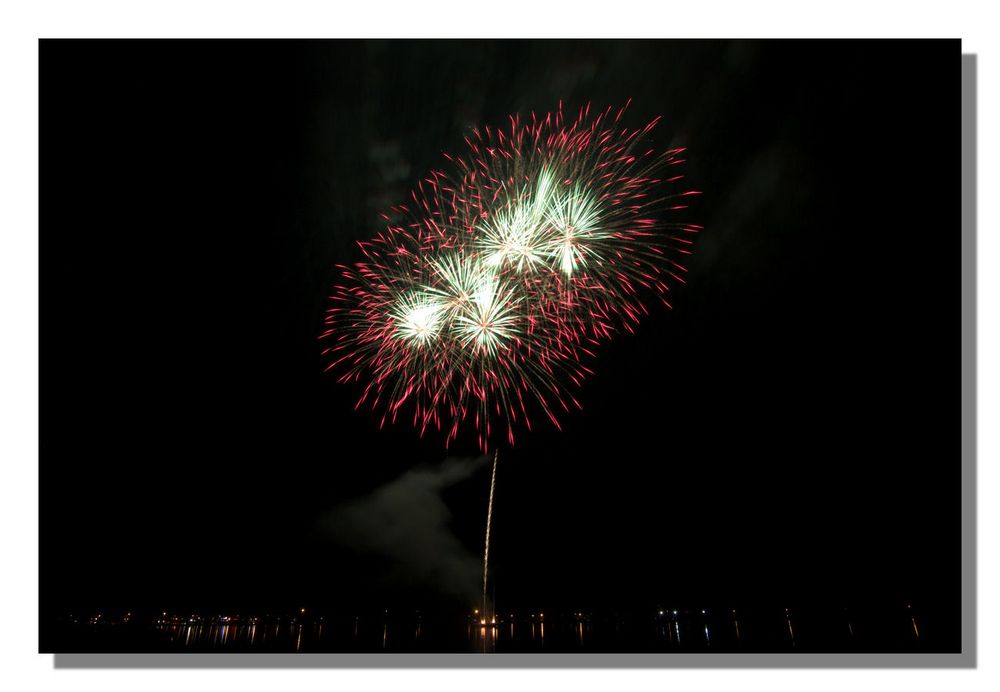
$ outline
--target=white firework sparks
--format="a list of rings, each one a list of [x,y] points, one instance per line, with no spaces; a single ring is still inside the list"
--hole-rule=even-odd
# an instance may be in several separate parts
[[[397,333],[402,340],[419,347],[438,337],[442,321],[442,316],[445,306],[422,291],[412,291],[402,297],[393,312]]]
[[[454,330],[461,343],[466,346],[472,345],[493,355],[514,337],[517,331],[517,309],[521,299],[514,295],[510,286],[490,272],[484,272],[477,288],[470,301],[464,304],[454,323]]]
[[[579,267],[586,266],[589,260],[600,261],[600,256],[592,243],[608,238],[608,234],[601,222],[601,207],[594,196],[578,188],[574,187],[571,191],[555,197],[549,206],[546,221],[546,237],[541,246],[543,255],[560,271],[568,277]]]

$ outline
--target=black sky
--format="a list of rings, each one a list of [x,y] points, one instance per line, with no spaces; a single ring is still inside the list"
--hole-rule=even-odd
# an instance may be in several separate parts
[[[356,392],[324,374],[318,336],[335,265],[357,259],[352,243],[377,229],[377,212],[405,197],[411,184],[479,123],[503,123],[510,112],[632,102],[633,125],[662,113],[656,145],[689,147],[688,180],[704,192],[690,218],[706,227],[673,310],[655,310],[638,331],[603,348],[577,414],[563,417],[563,433],[541,426],[501,453],[492,553],[498,597],[525,606],[662,602],[754,603],[836,599],[911,600],[954,613],[958,603],[960,405],[959,42],[461,42],[42,42],[41,55],[41,581],[43,614],[80,607],[257,607],[264,604],[424,601],[455,590],[407,578],[424,572],[359,549],[330,530],[331,517],[416,468],[438,469],[446,454],[442,437],[420,438],[404,427],[379,432],[376,417],[352,410]],[[441,494],[454,546],[479,559],[489,475],[484,464]],[[452,456],[474,457],[475,447],[459,445]]]

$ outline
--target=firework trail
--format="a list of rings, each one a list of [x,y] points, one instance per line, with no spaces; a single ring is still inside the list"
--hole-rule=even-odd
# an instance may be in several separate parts
[[[419,182],[407,201],[382,216],[386,226],[370,240],[360,243],[363,260],[341,269],[342,281],[334,288],[323,337],[334,342],[324,351],[344,382],[361,383],[358,405],[382,411],[380,426],[407,418],[423,435],[430,427],[446,431],[446,443],[456,438],[463,427],[473,428],[484,453],[498,437],[513,445],[516,426],[532,427],[532,417],[540,413],[559,428],[558,415],[580,406],[573,393],[592,372],[587,365],[597,346],[621,330],[632,331],[647,310],[642,300],[653,295],[669,306],[670,285],[684,282],[684,261],[701,226],[663,219],[686,208],[686,198],[700,193],[683,187],[683,148],[658,152],[649,140],[659,118],[633,130],[622,123],[625,108],[591,112],[589,104],[570,122],[564,118],[561,105],[557,112],[527,119],[511,115],[507,127],[474,129],[465,139],[467,150],[462,155],[445,155],[448,170],[432,170]]]
[[[495,489],[495,482],[498,457],[498,451],[495,451],[493,464],[492,468],[485,537],[483,569],[483,616],[484,622],[487,617],[487,585],[489,544],[494,493]]]

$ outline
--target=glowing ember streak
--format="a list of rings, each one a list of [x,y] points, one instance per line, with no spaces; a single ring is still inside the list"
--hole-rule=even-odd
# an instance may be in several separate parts
[[[487,515],[484,551],[483,582],[483,607],[484,623],[487,612],[486,604],[487,600],[487,585],[489,544],[493,504],[495,487],[496,471],[498,459],[498,452],[495,451],[492,471]]]

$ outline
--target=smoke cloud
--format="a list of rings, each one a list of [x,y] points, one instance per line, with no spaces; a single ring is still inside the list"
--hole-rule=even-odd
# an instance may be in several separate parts
[[[486,458],[448,458],[439,466],[421,466],[413,469],[368,495],[334,509],[323,518],[322,526],[332,540],[355,551],[382,558],[389,566],[383,577],[383,581],[427,588],[445,595],[474,600],[481,575],[481,557],[470,552],[457,538],[450,528],[452,515],[442,497],[443,490],[467,478],[487,464]]]

